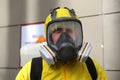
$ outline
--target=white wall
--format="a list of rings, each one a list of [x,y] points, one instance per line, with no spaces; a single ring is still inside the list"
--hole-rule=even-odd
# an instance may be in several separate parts
[[[120,23],[119,25],[120,19],[120,10],[119,3],[120,5],[120,0],[91,0],[93,1],[87,0],[65,0],[63,3],[63,0],[14,0],[0,0],[0,46],[0,64],[1,62],[0,69],[0,80],[14,80],[15,77],[19,69],[19,65],[20,59],[19,59],[20,39],[20,25],[22,24],[38,22],[43,22],[48,14],[50,9],[58,6],[62,7],[66,6],[75,9],[75,10],[83,24],[84,36],[84,40],[92,43],[93,47],[91,54],[91,56],[95,58],[103,67],[106,70],[109,80],[119,80],[120,76],[120,70],[119,59],[120,53],[119,55],[120,49],[119,51],[120,43],[119,38],[120,30]]]

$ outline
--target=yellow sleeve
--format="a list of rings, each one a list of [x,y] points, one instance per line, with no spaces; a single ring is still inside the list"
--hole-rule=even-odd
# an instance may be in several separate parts
[[[31,61],[30,61],[24,65],[17,75],[15,80],[30,80],[30,76],[31,66]]]
[[[92,59],[96,68],[96,69],[98,75],[97,80],[108,80],[106,73],[102,67],[96,60]]]

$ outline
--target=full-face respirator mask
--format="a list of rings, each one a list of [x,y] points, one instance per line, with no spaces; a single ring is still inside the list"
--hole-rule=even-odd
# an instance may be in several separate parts
[[[51,14],[52,21],[50,21],[47,25],[46,32],[46,36],[47,42],[45,42],[41,43],[40,48],[40,53],[43,59],[49,64],[54,64],[58,61],[62,62],[63,63],[64,63],[77,60],[81,62],[85,61],[89,55],[90,50],[91,48],[91,44],[86,42],[87,43],[83,43],[83,35],[81,22],[77,19],[76,20],[76,16],[73,10],[70,10],[66,8],[62,8],[62,10],[58,8],[59,9],[54,9]],[[62,16],[58,18],[55,16],[58,15],[60,12],[61,10],[64,13],[70,14],[69,16],[67,15],[63,17]],[[61,15],[60,13],[59,17]],[[71,16],[73,17],[68,17]]]

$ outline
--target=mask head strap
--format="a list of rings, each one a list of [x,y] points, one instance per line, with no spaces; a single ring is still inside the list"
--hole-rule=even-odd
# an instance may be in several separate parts
[[[59,7],[52,9],[51,12],[51,16],[52,20],[55,20],[56,18],[56,10],[61,8]],[[76,15],[74,9],[70,9],[66,7],[63,7],[68,10],[72,18],[75,19],[76,17]]]

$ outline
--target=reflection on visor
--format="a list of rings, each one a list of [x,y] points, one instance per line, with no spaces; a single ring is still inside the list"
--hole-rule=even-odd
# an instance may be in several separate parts
[[[73,30],[74,28],[75,27],[73,22],[60,22],[52,24],[53,28],[52,26],[52,31],[57,30],[57,28],[64,28]]]

